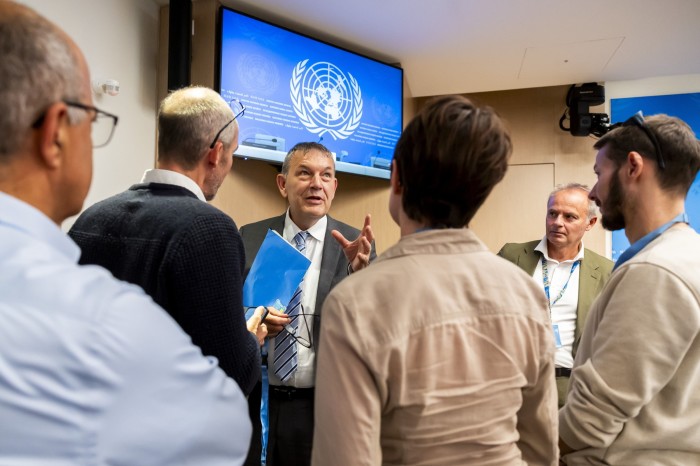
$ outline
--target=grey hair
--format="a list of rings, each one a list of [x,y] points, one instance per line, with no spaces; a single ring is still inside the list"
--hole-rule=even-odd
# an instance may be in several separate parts
[[[287,154],[284,159],[281,171],[282,175],[287,175],[291,165],[291,161],[297,152],[301,152],[302,156],[312,150],[317,150],[319,151],[332,160],[334,169],[335,171],[335,161],[331,152],[322,144],[315,142],[300,142],[295,145]]]
[[[20,150],[30,128],[43,114],[49,106],[61,100],[79,100],[86,85],[79,58],[68,36],[55,25],[28,7],[11,2],[0,1],[0,162],[5,162]]]
[[[586,197],[590,194],[590,189],[587,185],[573,182],[571,183],[557,185],[553,191],[549,194],[548,201],[556,194],[563,191],[574,190],[578,189],[586,193]],[[591,218],[598,217],[598,209],[594,201],[588,198],[588,206],[587,217],[590,221]]]
[[[193,169],[204,155],[217,134],[234,116],[233,111],[227,102],[216,92],[208,88],[199,86],[192,86],[173,91],[160,104],[158,115],[158,159],[176,162],[186,169]],[[230,148],[238,131],[238,122],[234,120],[221,134],[219,138],[226,149]]]

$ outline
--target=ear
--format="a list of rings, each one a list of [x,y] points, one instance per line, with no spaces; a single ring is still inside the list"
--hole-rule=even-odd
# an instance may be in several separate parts
[[[390,185],[392,193],[398,195],[402,194],[403,189],[398,178],[398,172],[396,162],[395,160],[392,160],[392,166],[390,178]]]
[[[206,157],[207,164],[209,168],[216,168],[220,162],[223,155],[223,144],[221,141],[217,141],[213,148],[208,149]]]
[[[595,225],[597,222],[598,218],[596,217],[592,217],[592,218],[588,220],[588,224],[586,228],[586,231],[588,231],[592,229]]]
[[[53,103],[46,111],[41,124],[38,129],[39,138],[38,142],[39,146],[39,152],[44,163],[51,168],[58,168],[63,163],[63,146],[66,136],[66,131],[68,124],[68,110],[66,105],[62,102]]]
[[[628,177],[633,178],[638,178],[642,173],[644,169],[644,159],[642,155],[635,151],[630,151],[627,156],[627,164],[625,168],[625,173]]]
[[[277,186],[279,190],[281,195],[286,199],[288,195],[287,196],[286,183],[286,175],[285,175],[281,173],[276,175],[276,180]]]

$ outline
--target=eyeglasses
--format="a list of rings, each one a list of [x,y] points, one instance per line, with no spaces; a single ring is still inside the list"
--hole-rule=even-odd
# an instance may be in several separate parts
[[[215,145],[223,131],[235,121],[239,116],[243,116],[246,108],[238,99],[232,99],[229,103],[229,105],[233,111],[234,117],[219,130],[216,134],[212,142],[209,147],[211,150]]]
[[[305,338],[297,335],[295,329],[290,324],[284,325],[284,330],[288,333],[301,345],[307,348],[312,348],[313,346],[312,342]],[[310,328],[306,319],[306,316],[310,316],[313,318],[319,318],[314,314],[308,314],[303,312],[296,315],[298,319],[303,316],[304,323],[306,327],[308,333],[310,336]]]
[[[75,101],[64,101],[65,104],[71,107],[78,108],[88,112],[93,111],[95,114],[92,119],[92,124],[91,135],[93,147],[97,148],[106,146],[110,141],[114,132],[114,130],[118,122],[118,116],[101,110],[93,106],[86,105]]]
[[[91,133],[92,145],[95,148],[106,146],[110,142],[119,118],[115,115],[99,109],[93,106],[87,105],[76,101],[66,100],[62,100],[67,106],[80,109],[89,112],[93,112]],[[42,124],[46,114],[42,113],[31,127],[38,128]]]
[[[642,111],[639,111],[627,120],[623,122],[621,126],[635,126],[640,128],[647,136],[652,143],[655,151],[659,168],[664,170],[665,166],[665,161],[663,157],[657,137],[655,135],[644,122],[644,117]]]

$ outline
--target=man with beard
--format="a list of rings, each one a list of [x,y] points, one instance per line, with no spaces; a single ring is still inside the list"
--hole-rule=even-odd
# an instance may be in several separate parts
[[[645,118],[639,113],[600,139],[594,146],[598,151],[594,167],[598,180],[589,195],[601,209],[603,227],[612,230],[624,229],[631,246],[620,256],[606,287],[592,307],[575,361],[566,405],[559,412],[561,454],[566,464],[700,464],[700,389],[700,236],[689,227],[684,208],[685,197],[700,167],[700,144],[687,124],[677,118],[661,115]]]

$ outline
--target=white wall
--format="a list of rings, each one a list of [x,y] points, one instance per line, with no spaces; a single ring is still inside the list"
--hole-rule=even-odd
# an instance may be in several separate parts
[[[643,79],[626,81],[614,81],[605,83],[606,101],[606,110],[609,114],[610,104],[610,99],[617,98],[639,97],[646,96],[678,94],[700,92],[700,74],[689,75],[669,76]]]
[[[94,150],[94,172],[92,185],[84,207],[124,190],[139,180],[145,169],[153,168],[155,156],[155,143],[157,102],[156,85],[159,7],[151,0],[20,0],[63,28],[76,42],[86,56],[92,78],[100,77],[113,78],[119,81],[121,89],[118,96],[93,96],[96,106],[121,117],[109,146]],[[73,218],[65,221],[63,226],[66,230],[73,222]]]

